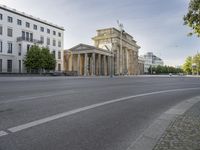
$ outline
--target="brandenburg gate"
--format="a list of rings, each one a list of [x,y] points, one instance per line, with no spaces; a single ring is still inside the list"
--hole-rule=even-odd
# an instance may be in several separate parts
[[[65,62],[65,70],[68,71],[76,71],[78,76],[106,76],[111,74],[112,72],[112,64],[113,66],[112,59],[112,53],[109,51],[103,49],[88,45],[84,44],[80,44],[72,48],[65,52],[64,56]]]

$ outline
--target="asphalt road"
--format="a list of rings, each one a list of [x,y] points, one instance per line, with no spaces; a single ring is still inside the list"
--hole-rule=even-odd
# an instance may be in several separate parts
[[[0,80],[0,150],[126,150],[151,123],[163,113],[178,103],[190,98],[200,95],[200,78],[168,77],[128,77],[126,78],[95,78],[91,79],[87,78],[83,79],[51,78],[34,78],[23,80],[23,78],[18,78],[11,80]]]

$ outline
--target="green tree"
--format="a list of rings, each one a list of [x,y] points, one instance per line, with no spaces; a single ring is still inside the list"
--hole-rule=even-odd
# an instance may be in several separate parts
[[[41,51],[39,47],[40,46],[34,45],[29,49],[29,52],[28,50],[24,60],[24,64],[27,69],[28,72],[31,73],[38,73],[41,68],[42,61],[41,58]]]
[[[150,74],[154,74],[155,71],[156,73],[156,68],[154,66],[150,66],[148,69],[148,73]]]
[[[159,65],[159,66],[156,67],[156,74],[162,74],[163,72],[163,67]]]
[[[44,48],[44,46],[41,50],[42,60],[42,69],[46,70],[47,71],[54,70],[56,65],[56,61],[53,55],[53,54],[50,53],[48,48]]]
[[[183,69],[186,73],[191,74],[192,72],[192,57],[190,56],[188,57],[187,57],[184,64],[183,65]]]
[[[200,0],[191,0],[189,4],[188,13],[184,16],[183,20],[184,18],[184,24],[187,25],[191,28],[192,28],[193,32],[194,33],[190,33],[189,35],[196,34],[199,38],[200,34]]]
[[[196,65],[196,67],[195,72],[198,73],[200,72],[200,54],[199,53],[197,54],[193,57],[193,63],[197,64]]]
[[[48,48],[40,48],[39,46],[35,45],[33,45],[29,50],[26,55],[24,60],[24,64],[27,69],[27,72],[32,73],[40,73],[45,71],[54,70],[55,68],[56,62],[53,56],[49,51]]]
[[[154,73],[155,72],[157,74],[166,74],[173,73],[174,74],[183,73],[183,70],[181,68],[177,68],[170,66],[156,66],[158,67],[153,67],[152,69]],[[149,68],[149,72],[150,70],[151,68]]]

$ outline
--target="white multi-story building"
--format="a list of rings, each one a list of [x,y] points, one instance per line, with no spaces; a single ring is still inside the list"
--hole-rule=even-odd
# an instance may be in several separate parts
[[[32,45],[37,44],[42,47],[48,47],[50,51],[54,54],[56,61],[56,66],[55,70],[59,71],[63,71],[63,50],[64,45],[63,41],[64,37],[64,28],[32,16],[7,7],[3,5],[0,5],[0,72],[26,73],[26,69],[23,64],[24,57],[29,49]]]
[[[151,52],[146,53],[145,55],[141,56],[141,58],[144,62],[144,73],[148,73],[148,69],[151,67],[163,66],[164,64],[163,60],[160,58],[156,56]]]

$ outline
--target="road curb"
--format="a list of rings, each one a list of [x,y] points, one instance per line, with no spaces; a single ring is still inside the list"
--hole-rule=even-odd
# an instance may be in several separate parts
[[[184,101],[178,104],[165,112],[159,117],[135,140],[127,150],[152,150],[158,141],[164,133],[166,129],[170,124],[171,122],[175,121],[175,119],[181,115],[182,115],[195,104],[198,102],[200,102],[200,97],[196,97]]]
[[[21,81],[38,80],[49,80],[66,79],[73,79],[71,80],[78,79],[115,79],[130,78],[134,78],[132,79],[137,78],[200,78],[200,76],[184,76],[182,77],[178,76],[174,76],[170,77],[169,75],[132,75],[128,76],[113,76],[112,78],[109,76],[16,76],[18,77],[14,76],[0,76],[0,82],[15,81]]]

